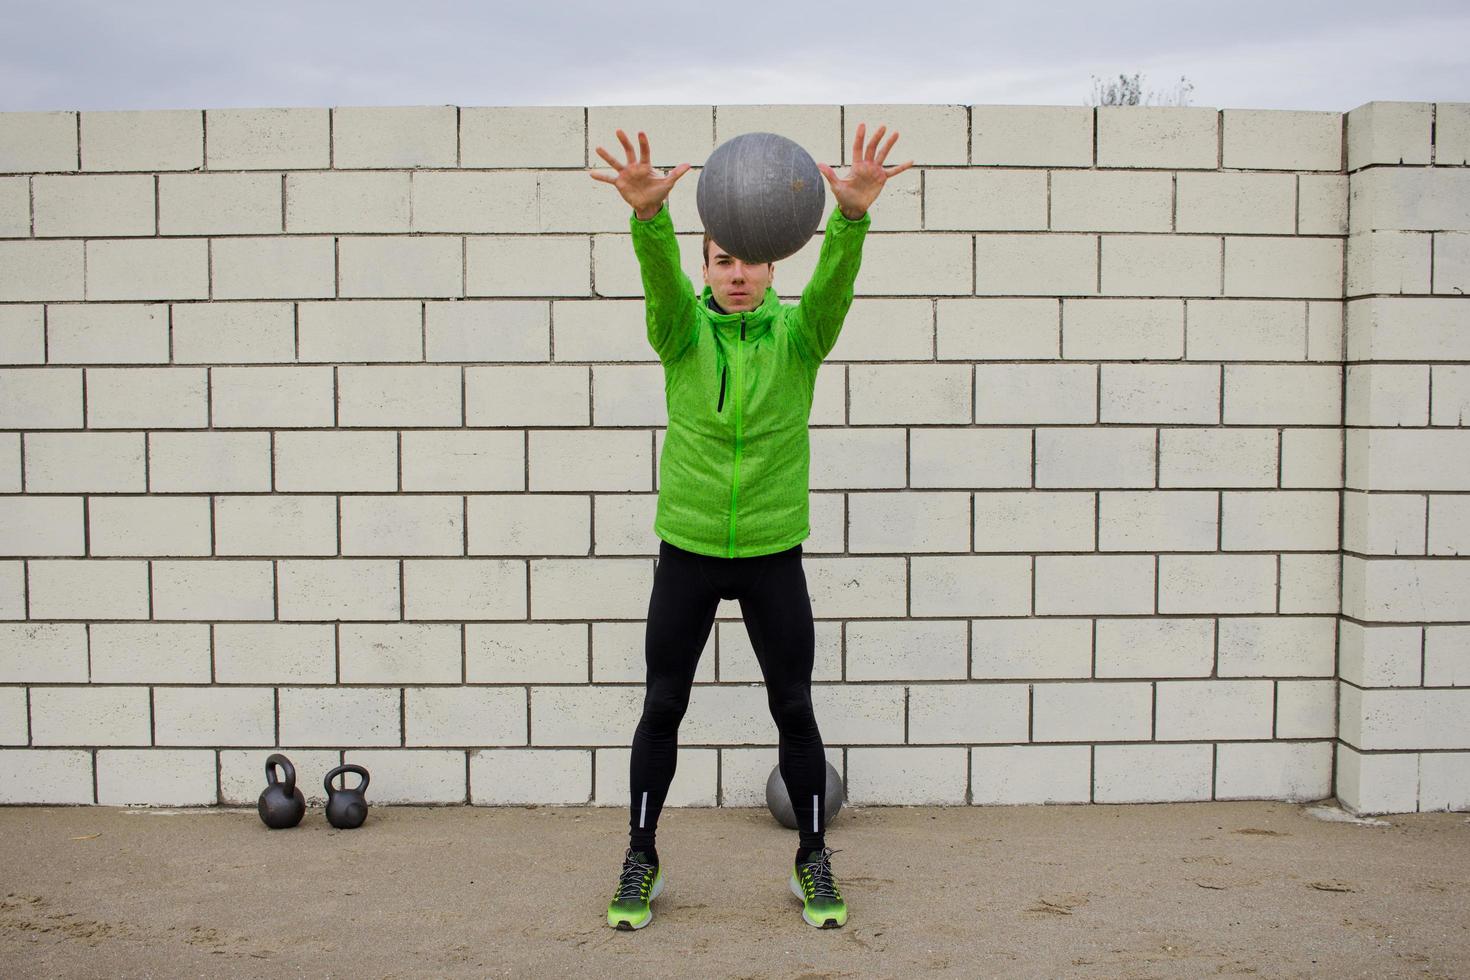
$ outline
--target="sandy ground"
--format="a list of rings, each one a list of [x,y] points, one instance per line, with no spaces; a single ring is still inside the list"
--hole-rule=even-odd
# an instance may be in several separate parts
[[[851,911],[846,928],[820,931],[805,925],[785,881],[796,838],[761,809],[668,809],[661,820],[659,845],[669,882],[649,927],[632,933],[609,930],[603,921],[625,847],[627,812],[619,808],[375,807],[360,830],[334,831],[316,807],[291,831],[268,831],[252,811],[0,807],[0,976],[19,977],[350,977],[466,976],[901,977],[1470,977],[1470,817],[1463,813],[1395,814],[1379,825],[1325,821],[1308,806],[1275,801],[1145,805],[844,808],[828,830],[835,871]]]

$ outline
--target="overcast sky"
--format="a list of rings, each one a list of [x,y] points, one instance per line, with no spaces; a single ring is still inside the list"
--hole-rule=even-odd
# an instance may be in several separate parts
[[[1091,104],[1093,81],[1140,73],[1148,104],[1178,104],[1181,75],[1192,85],[1182,104],[1220,108],[1282,108],[1346,111],[1373,100],[1470,101],[1470,5],[1463,0],[1343,0],[1144,3],[1131,0],[990,3],[836,0],[821,2],[606,0],[492,2],[203,0],[0,0],[0,110],[383,105],[555,105],[812,103]]]

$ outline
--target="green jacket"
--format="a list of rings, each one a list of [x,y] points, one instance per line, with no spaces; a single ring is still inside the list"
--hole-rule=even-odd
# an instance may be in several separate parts
[[[664,365],[668,426],[659,463],[659,493],[654,531],[661,539],[690,552],[721,557],[750,557],[787,550],[809,537],[809,419],[817,370],[835,344],[850,304],[870,215],[851,222],[835,207],[827,224],[816,269],[798,304],[783,304],[769,286],[759,308],[743,313],[722,313],[711,306],[712,290],[707,285],[699,297],[683,269],[667,204],[649,221],[629,217],[644,289],[648,340]]]

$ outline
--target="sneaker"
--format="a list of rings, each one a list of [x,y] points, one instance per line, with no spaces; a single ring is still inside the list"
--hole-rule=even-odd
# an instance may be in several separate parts
[[[650,903],[663,891],[665,878],[661,867],[652,865],[644,852],[634,850],[630,847],[626,852],[616,892],[609,906],[607,917],[608,925],[620,930],[634,930],[642,928],[652,922],[653,914]]]
[[[807,862],[795,865],[789,881],[790,889],[804,904],[802,916],[807,923],[818,928],[838,928],[847,922],[847,908],[835,881],[830,864],[830,856],[837,852],[830,848],[811,854]]]

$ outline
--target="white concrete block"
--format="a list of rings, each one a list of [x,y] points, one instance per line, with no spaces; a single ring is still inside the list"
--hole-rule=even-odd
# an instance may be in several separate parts
[[[1098,294],[1099,235],[1093,234],[1060,234],[1048,233],[983,234],[974,236],[974,290],[975,295],[1023,296],[1089,296]]]
[[[971,751],[971,802],[976,805],[1007,805],[1061,803],[1088,803],[1091,795],[1091,747],[1083,745],[1051,746],[1018,745],[1014,746],[975,746]]]
[[[86,299],[90,301],[107,300],[203,299],[210,297],[210,257],[209,242],[203,238],[157,239],[92,240],[85,243],[86,261]]]
[[[212,679],[210,625],[203,623],[91,623],[88,628],[90,637],[91,679],[94,683],[177,684],[208,684]]]
[[[1193,360],[1258,360],[1291,361],[1304,359],[1307,349],[1307,318],[1300,303],[1277,300],[1232,299],[1193,299],[1185,301],[1187,324],[1185,329],[1187,357]]]
[[[158,233],[165,235],[269,234],[283,232],[282,207],[282,182],[279,174],[271,173],[200,173],[196,174],[163,174],[158,177]]]
[[[31,182],[34,237],[99,237],[150,236],[156,233],[154,179],[152,175],[78,175],[74,176],[35,176]],[[28,229],[15,237],[26,237],[31,233]]]
[[[525,689],[520,687],[457,686],[412,687],[405,691],[405,743],[412,746],[527,745],[529,705]]]
[[[459,131],[461,167],[525,167],[529,168],[582,167],[588,164],[585,125],[585,109],[580,106],[506,106],[466,107],[459,109]]]
[[[1153,429],[1138,427],[1069,427],[1037,428],[1035,436],[1035,483],[1036,487],[1090,489],[1104,487],[1155,487],[1156,444],[1159,437]]]
[[[17,173],[78,170],[77,113],[68,111],[37,111],[33,112],[6,112],[0,115],[0,171]]]
[[[277,689],[280,740],[282,744],[307,746],[400,746],[400,690],[395,688],[302,688],[282,687]]]
[[[84,243],[79,241],[0,241],[0,302],[28,302],[70,300],[84,299]]]
[[[450,559],[405,560],[403,564],[404,618],[414,620],[522,619],[527,615],[525,562],[460,558]]]
[[[1102,167],[1126,167],[1215,169],[1217,164],[1219,149],[1219,112],[1213,108],[1168,106],[1104,105],[1096,107],[1097,129],[1097,166]]]
[[[1207,744],[1145,744],[1141,745],[1100,745],[1094,749],[1094,803],[1133,803],[1203,801],[1211,799],[1213,746]]]
[[[276,562],[278,578],[278,603],[277,618],[281,620],[399,620],[401,615],[399,588],[400,562],[396,560],[345,559],[306,559],[283,560]]]
[[[79,134],[81,169],[89,171],[134,171],[197,170],[203,166],[203,111],[191,109],[85,112],[79,113]]]
[[[298,108],[231,108],[209,109],[204,112],[207,133],[206,164],[210,170],[290,169],[320,169],[330,166],[330,109],[302,107]]]
[[[343,683],[358,684],[459,683],[464,676],[462,647],[464,627],[457,623],[374,623],[352,624],[345,623],[338,626],[340,674]],[[472,676],[470,682],[495,679]]]
[[[1093,165],[1094,127],[1095,109],[1088,107],[1061,106],[975,105],[970,108],[971,120],[971,145],[970,164],[975,165],[1012,165],[1063,167],[1087,167]]]
[[[342,554],[364,556],[465,555],[464,497],[456,495],[352,495],[343,497],[340,503],[340,529]]]
[[[213,363],[224,362],[249,363],[289,362],[295,359],[295,315],[292,304],[280,302],[240,303],[212,301],[207,303],[176,304],[172,308],[173,359],[175,363]],[[168,312],[160,306],[151,319],[157,322],[162,355],[151,360],[168,360]],[[109,352],[120,340],[111,329],[94,343],[106,345]],[[117,361],[122,358],[94,354],[80,359]]]
[[[464,294],[469,297],[555,297],[591,295],[591,248],[586,236],[475,236],[466,238]]]
[[[410,231],[410,173],[406,171],[374,172],[319,172],[286,174],[284,180],[284,231],[295,234],[316,233],[406,233]]]
[[[1039,170],[1000,170],[956,168],[924,171],[924,227],[929,230],[1000,231],[1046,230],[1048,220],[1047,172]]]
[[[1151,737],[1153,684],[1140,682],[1079,682],[1041,682],[1032,685],[1032,740],[1038,742],[1117,741],[1146,740]]]
[[[428,106],[370,107],[339,107],[332,109],[332,165],[339,169],[378,168],[451,167],[458,166],[458,109],[454,106]]]
[[[1147,491],[1105,491],[1098,494],[1099,551],[1206,551],[1215,549],[1218,541],[1218,493],[1211,491],[1186,491],[1151,490]]]
[[[337,265],[335,242],[330,236],[294,236],[290,237],[234,237],[215,239],[210,242],[211,299],[283,299],[331,297],[336,295]]]
[[[190,367],[132,367],[128,368],[93,368],[87,371],[87,403],[88,425],[92,428],[202,428],[208,425],[208,376],[205,369]]]
[[[1338,733],[1335,698],[1335,682],[1331,680],[1289,681],[1277,681],[1275,738],[1332,738]]]
[[[94,803],[92,763],[93,753],[85,750],[68,750],[7,748],[0,750],[0,801],[6,804],[85,805]]]
[[[1278,430],[1266,428],[1164,428],[1159,431],[1159,487],[1272,487],[1277,486]]]
[[[214,746],[271,745],[274,741],[275,708],[274,691],[267,687],[158,687],[153,690],[153,721],[157,745],[210,747]]]
[[[1088,677],[1092,672],[1092,622],[1087,619],[979,619],[971,622],[972,646],[970,676],[977,679],[998,679]]]
[[[1173,618],[1099,618],[1096,623],[1096,677],[1107,678],[1208,677],[1214,668],[1215,622],[1209,619]]]
[[[1216,673],[1221,677],[1306,676],[1331,676],[1334,672],[1336,633],[1336,618],[1331,616],[1293,616],[1239,617],[1231,616],[1218,619],[1218,663]]]
[[[1024,742],[1028,740],[1029,693],[1027,684],[966,683],[958,684],[916,684],[909,687],[908,706],[909,724],[907,741],[919,744],[956,743]]]
[[[164,304],[107,304],[72,304],[52,305],[46,310],[45,325],[47,362],[51,364],[82,363],[156,363],[169,361],[169,307]],[[183,319],[181,315],[175,322],[175,362],[181,362]],[[34,308],[37,326],[41,323],[39,306]],[[201,310],[205,306],[190,304],[188,310]]]
[[[1344,117],[1339,112],[1318,111],[1249,109],[1223,109],[1222,114],[1222,166],[1227,169],[1333,171],[1342,169],[1342,136]]]
[[[420,430],[403,432],[401,436],[403,489],[412,491],[435,490],[519,491],[525,489],[525,435],[522,431]]]
[[[88,535],[91,554],[95,556],[207,556],[211,554],[210,521],[210,501],[202,497],[141,497],[93,496],[88,503]]]
[[[461,751],[420,750],[351,750],[344,753],[344,762],[363,766],[375,777],[367,792],[369,803],[400,804],[463,804],[467,797],[467,769],[465,753]],[[358,786],[357,774],[349,772],[338,777],[334,785]]]
[[[461,240],[453,236],[428,236],[412,237],[371,235],[338,238],[339,295],[345,297],[457,297],[465,294],[464,252]]]
[[[1272,736],[1274,684],[1266,680],[1161,680],[1155,685],[1157,692],[1156,738],[1160,741],[1194,740],[1266,739]]]
[[[337,681],[335,628],[330,624],[269,623],[219,623],[214,625],[215,681],[222,684],[331,684]]]
[[[96,760],[97,804],[107,806],[212,806],[218,803],[216,753],[206,749],[103,749],[98,751]]]
[[[1304,802],[1324,799],[1332,795],[1332,741],[1293,743],[1244,743],[1219,745],[1216,763],[1214,798],[1218,800],[1239,799],[1268,799]]]
[[[465,625],[465,670],[467,683],[582,683],[599,678],[589,676],[588,628],[582,624],[536,623],[473,623]],[[595,629],[610,624],[596,624]]]
[[[948,805],[965,803],[968,775],[967,750],[962,747],[906,747],[856,748],[848,750],[847,798],[855,804]]]
[[[110,433],[90,432],[33,432],[26,435],[24,447],[25,489],[29,492],[142,492],[147,489],[145,473],[144,434],[131,432]]]
[[[1155,558],[1150,555],[1038,555],[1035,560],[1035,610],[1038,615],[1149,614],[1164,609],[1155,610]]]
[[[1117,233],[1101,236],[1099,252],[1100,287],[1097,291],[1105,295],[1191,297],[1220,296],[1222,278],[1220,240],[1214,236],[1162,234],[1136,234]],[[1260,296],[1260,292],[1247,292],[1246,295]]]
[[[908,491],[888,493],[879,492],[849,494],[849,551],[854,554],[863,553],[965,552],[970,550],[971,507],[969,493]]]
[[[102,745],[149,745],[153,738],[149,688],[143,687],[70,686],[66,687],[32,687],[29,692],[32,744],[83,747]]]
[[[150,619],[148,588],[148,562],[122,559],[32,559],[28,564],[29,616],[36,619]]]
[[[1076,491],[1034,491],[992,491],[976,493],[973,498],[974,518],[974,549],[980,552],[1090,551],[1096,547],[1096,497],[1093,493]]]
[[[470,798],[473,805],[584,804],[592,801],[592,751],[583,749],[485,749],[471,751],[469,755],[470,781]]]
[[[210,620],[221,619],[244,620],[269,620],[274,615],[273,574],[272,561],[214,559],[206,561],[152,561],[152,618],[163,620]]]

